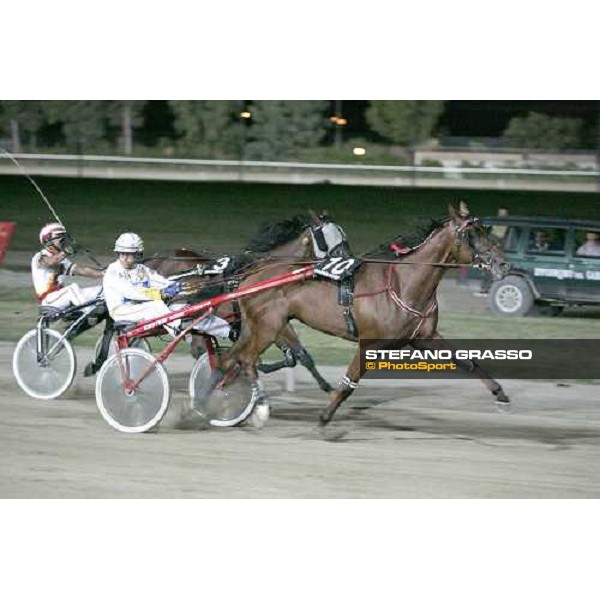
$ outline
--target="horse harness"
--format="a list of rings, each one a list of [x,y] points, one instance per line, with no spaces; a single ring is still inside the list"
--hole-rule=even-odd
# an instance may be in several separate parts
[[[390,262],[387,273],[387,282],[386,287],[378,291],[352,295],[352,299],[362,297],[373,296],[388,292],[389,296],[396,306],[419,321],[409,339],[416,338],[423,324],[438,308],[437,298],[434,296],[430,301],[426,309],[420,311],[402,300],[400,293],[395,291],[392,284],[393,264]],[[460,224],[455,227],[455,248],[457,252],[464,241],[472,253],[474,268],[482,268],[489,264],[492,256],[490,252],[482,255],[471,240],[471,227],[480,223],[478,218],[468,216],[463,218]],[[412,252],[426,243],[434,233],[433,232],[417,246],[409,247],[393,242],[388,246],[398,257],[402,257]],[[355,283],[352,278],[352,285]]]

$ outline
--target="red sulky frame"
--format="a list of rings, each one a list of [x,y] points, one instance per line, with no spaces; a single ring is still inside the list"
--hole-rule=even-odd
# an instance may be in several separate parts
[[[141,322],[134,328],[117,336],[117,345],[119,350],[129,347],[131,340],[137,337],[147,337],[155,333],[160,327],[177,319],[193,317],[191,324],[179,333],[155,359],[154,361],[142,375],[133,381],[127,377],[122,362],[119,361],[124,390],[128,394],[132,394],[139,385],[154,368],[155,364],[164,362],[172,353],[180,341],[188,334],[196,324],[209,315],[213,308],[222,303],[258,293],[288,284],[297,282],[312,278],[314,274],[314,266],[307,266],[287,273],[270,278],[252,285],[239,287],[236,291],[229,292],[180,309],[162,317],[158,317]],[[215,368],[216,363],[214,346],[209,337],[206,344],[211,368]]]

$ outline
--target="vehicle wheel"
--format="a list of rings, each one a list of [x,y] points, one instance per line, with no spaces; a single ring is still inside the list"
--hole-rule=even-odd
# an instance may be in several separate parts
[[[208,354],[204,354],[196,361],[190,376],[189,391],[192,402],[192,409],[213,426],[222,427],[230,427],[240,424],[250,416],[260,396],[259,388],[254,388],[245,374],[240,373],[230,382],[222,388],[216,389],[215,386],[220,373],[211,369]]]
[[[158,425],[168,409],[171,391],[166,371],[162,364],[156,363],[153,356],[141,349],[129,348],[109,357],[99,372],[96,383],[96,402],[102,416],[113,428],[126,433],[139,433],[147,431]],[[124,388],[122,371],[127,379],[134,380],[144,373],[151,369],[146,377],[132,393],[127,393]]]
[[[509,276],[501,280],[494,282],[490,289],[489,298],[490,306],[494,312],[503,316],[518,317],[528,314],[532,308],[534,303],[534,295],[527,281],[520,277],[516,276]]]
[[[76,370],[76,357],[72,345],[64,338],[61,342],[62,335],[57,331],[50,329],[43,330],[47,352],[46,360],[38,363],[37,356],[37,330],[33,329],[26,333],[17,344],[13,354],[13,372],[18,383],[22,390],[31,397],[39,399],[51,399],[59,397],[70,387],[74,379]]]

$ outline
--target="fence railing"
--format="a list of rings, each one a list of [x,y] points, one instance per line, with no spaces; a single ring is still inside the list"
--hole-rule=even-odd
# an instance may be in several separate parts
[[[309,184],[328,183],[346,185],[373,185],[392,186],[551,190],[594,192],[600,191],[600,170],[563,170],[463,167],[422,167],[356,164],[327,164],[284,162],[150,158],[85,155],[15,154],[16,158],[28,174],[73,177],[208,181],[225,181]],[[19,169],[8,158],[0,155],[0,174],[19,174]]]

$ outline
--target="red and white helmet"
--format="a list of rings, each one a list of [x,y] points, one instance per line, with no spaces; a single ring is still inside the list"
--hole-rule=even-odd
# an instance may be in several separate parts
[[[143,241],[141,237],[135,233],[131,232],[127,232],[120,235],[115,242],[114,252],[119,253],[132,253],[139,254],[143,253],[144,247]]]
[[[54,222],[45,225],[41,230],[39,234],[39,239],[41,244],[45,246],[55,240],[63,238],[68,234],[65,228],[62,224]]]

